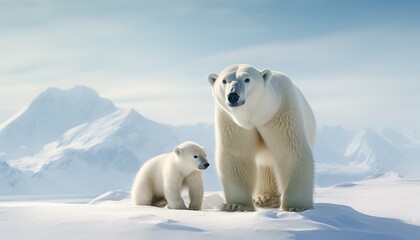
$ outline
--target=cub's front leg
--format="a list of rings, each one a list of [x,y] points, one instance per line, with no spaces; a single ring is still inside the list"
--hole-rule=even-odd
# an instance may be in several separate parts
[[[204,189],[201,172],[197,171],[195,171],[190,175],[185,178],[185,181],[188,188],[189,193],[190,203],[188,209],[193,210],[201,210],[201,208],[203,200],[204,193]]]
[[[168,207],[172,209],[187,209],[187,208],[181,196],[182,184],[183,177],[181,174],[174,171],[175,172],[171,172],[167,174],[169,175],[164,179],[163,185],[163,189],[165,197],[168,203]]]

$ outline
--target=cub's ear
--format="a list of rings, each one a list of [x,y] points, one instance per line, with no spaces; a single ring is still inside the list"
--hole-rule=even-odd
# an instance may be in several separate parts
[[[181,149],[182,148],[177,147],[174,149],[174,153],[177,155],[178,155],[182,152]]]
[[[208,75],[208,82],[209,82],[211,86],[213,86],[218,77],[218,75],[213,73],[212,73]]]
[[[272,74],[271,70],[267,69],[264,69],[261,73],[264,80],[264,83],[267,84],[269,83],[272,78]]]

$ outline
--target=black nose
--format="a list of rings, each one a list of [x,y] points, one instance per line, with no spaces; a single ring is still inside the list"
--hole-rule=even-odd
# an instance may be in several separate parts
[[[240,98],[238,94],[234,92],[230,93],[229,93],[228,97],[228,101],[233,104],[237,102],[239,99]]]
[[[211,165],[209,163],[205,163],[204,166],[206,168],[207,168]]]

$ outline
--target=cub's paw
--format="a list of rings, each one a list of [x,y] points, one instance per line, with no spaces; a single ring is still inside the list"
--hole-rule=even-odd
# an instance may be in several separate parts
[[[244,212],[255,211],[255,207],[253,206],[248,206],[237,204],[222,204],[218,209],[219,211],[236,212]]]
[[[280,196],[278,195],[259,194],[255,194],[253,198],[254,203],[257,207],[266,208],[279,208],[280,206]]]

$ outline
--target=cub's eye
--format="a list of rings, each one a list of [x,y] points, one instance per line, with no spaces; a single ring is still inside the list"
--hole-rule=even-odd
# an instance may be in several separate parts
[[[247,83],[251,81],[249,80],[251,79],[247,78],[243,81]]]
[[[198,158],[198,156],[196,155],[192,156],[195,158]]]
[[[225,80],[223,80],[222,83],[225,84],[228,82]]]

